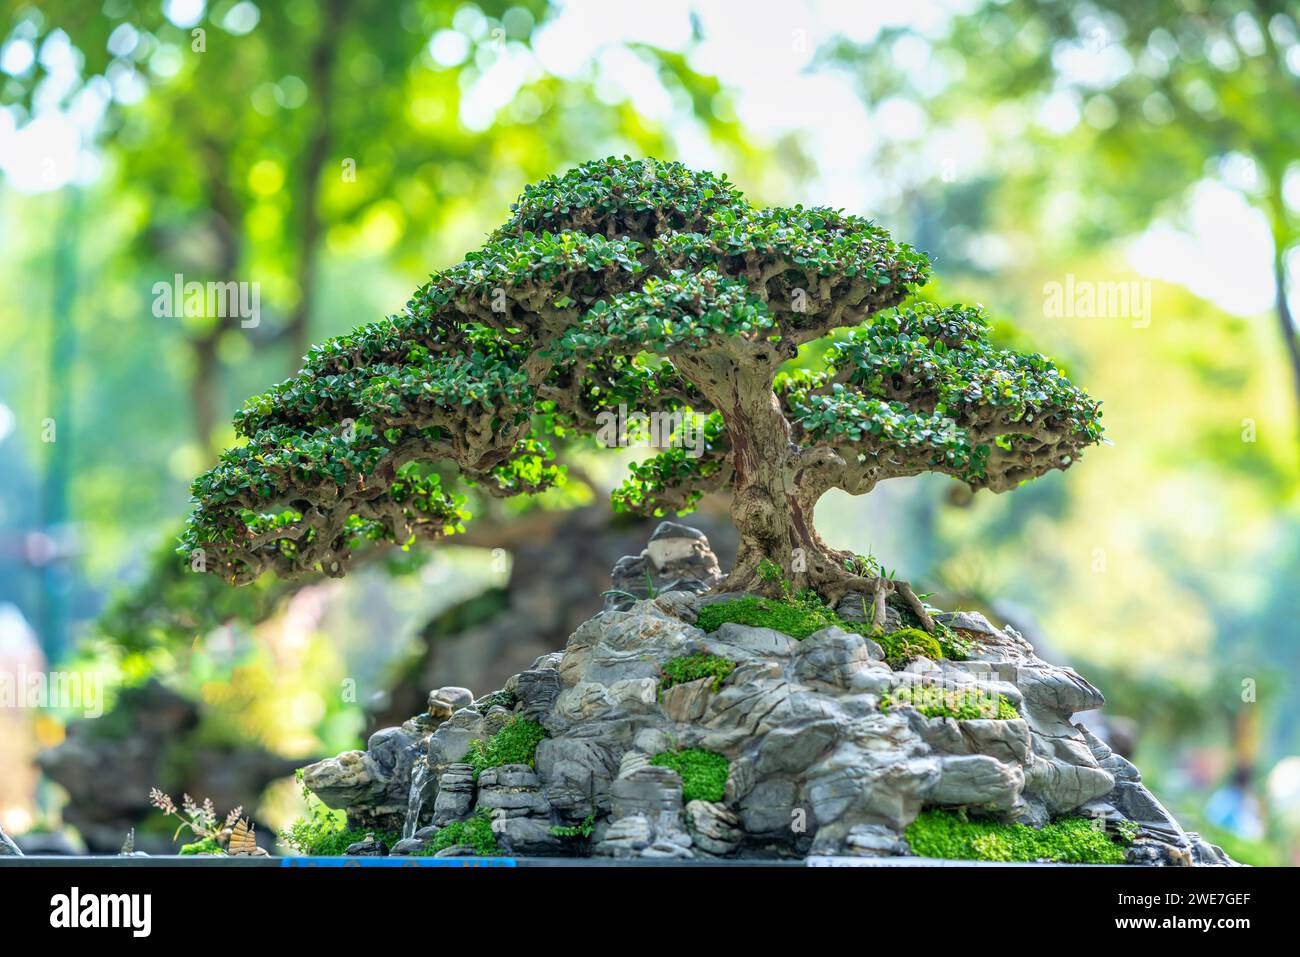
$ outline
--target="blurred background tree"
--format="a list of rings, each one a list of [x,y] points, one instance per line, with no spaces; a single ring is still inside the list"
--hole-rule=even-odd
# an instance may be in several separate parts
[[[828,497],[817,520],[836,546],[877,554],[913,581],[932,583],[938,604],[986,607],[1098,680],[1139,763],[1179,814],[1249,860],[1290,860],[1300,822],[1299,606],[1300,528],[1295,301],[1300,186],[1300,13],[1292,3],[1239,0],[931,2],[857,9],[819,0],[744,5],[665,0],[650,23],[595,0],[557,2],[110,0],[103,4],[0,0],[0,603],[0,656],[31,654],[30,621],[47,653],[105,672],[114,691],[162,682],[197,707],[190,759],[168,758],[178,781],[232,748],[293,759],[355,745],[378,718],[399,716],[427,683],[489,682],[525,622],[544,622],[522,642],[559,645],[573,614],[542,606],[547,568],[607,572],[607,551],[631,547],[645,529],[608,527],[605,496],[624,466],[566,448],[570,486],[519,511],[484,512],[489,532],[433,553],[377,554],[348,582],[260,583],[235,592],[169,561],[190,480],[232,436],[234,405],[292,371],[308,344],[398,308],[419,281],[478,245],[525,183],[585,159],[612,154],[652,155],[727,172],[756,203],[818,202],[874,217],[936,258],[935,298],[986,301],[1008,346],[1032,341],[1103,401],[1110,446],[1076,468],[1005,497],[969,496],[945,479],[882,487],[868,501]],[[258,282],[261,322],[153,315],[154,283],[184,279]],[[29,767],[35,749],[59,743],[69,712],[21,713],[0,727],[4,766]],[[10,832],[57,825],[59,793],[32,804],[30,771],[0,781],[0,821]],[[1124,315],[1053,314],[1049,287],[1132,288],[1149,303]],[[287,781],[257,805],[268,823],[290,813]]]

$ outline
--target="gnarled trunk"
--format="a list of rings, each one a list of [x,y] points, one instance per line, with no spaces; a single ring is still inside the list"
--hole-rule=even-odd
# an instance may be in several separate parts
[[[741,537],[735,568],[720,587],[726,591],[754,591],[778,596],[787,586],[795,591],[822,587],[849,574],[844,564],[849,555],[830,549],[817,533],[813,520],[814,507],[826,488],[809,476],[801,461],[801,451],[791,440],[791,430],[772,389],[772,374],[760,364],[727,362],[725,357],[692,357],[678,362],[723,417],[732,444],[733,492],[731,515]],[[779,579],[765,580],[758,571],[765,559],[780,569]]]
[[[852,590],[872,596],[873,620],[878,626],[884,623],[885,600],[896,593],[930,632],[934,629],[933,621],[907,582],[861,575],[852,553],[831,549],[815,530],[814,511],[819,498],[831,487],[823,473],[791,439],[791,428],[772,389],[773,373],[761,363],[737,362],[723,352],[684,357],[677,360],[678,368],[691,379],[722,416],[732,444],[733,492],[731,515],[741,538],[734,568],[718,588],[725,592],[752,592],[780,598],[809,588],[833,603]],[[766,561],[775,566],[775,573],[764,574]]]

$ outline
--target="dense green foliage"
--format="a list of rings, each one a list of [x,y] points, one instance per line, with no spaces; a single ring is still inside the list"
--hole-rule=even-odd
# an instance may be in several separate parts
[[[323,802],[304,787],[303,795],[308,807],[308,817],[298,819],[280,831],[278,837],[281,842],[300,855],[318,857],[333,857],[342,856],[348,847],[364,840],[371,834],[387,848],[391,848],[400,838],[400,834],[394,832],[372,831],[347,827],[346,812],[327,807]]]
[[[437,274],[411,298],[404,312],[313,348],[300,374],[247,401],[234,420],[244,440],[193,484],[196,506],[179,550],[199,566],[241,584],[269,567],[286,574],[339,573],[360,542],[436,539],[464,531],[465,488],[482,485],[501,496],[538,493],[563,480],[552,443],[569,432],[592,433],[601,412],[635,396],[638,407],[712,418],[706,454],[688,457],[670,448],[660,461],[641,465],[614,499],[617,506],[652,512],[689,508],[703,492],[724,486],[737,468],[736,450],[767,439],[748,430],[790,428],[799,444],[836,452],[845,474],[820,476],[806,493],[815,496],[835,486],[862,492],[884,477],[936,470],[998,491],[1068,464],[1099,438],[1098,405],[1068,383],[1049,360],[994,348],[979,308],[913,309],[887,317],[826,353],[829,369],[820,374],[777,377],[777,366],[800,346],[897,304],[928,275],[928,260],[868,220],[826,208],[755,209],[722,178],[669,162],[612,158],[588,163],[525,190],[508,222],[462,262]],[[739,406],[774,389],[788,423],[755,423]],[[746,378],[754,392],[743,396],[720,391],[719,370]],[[760,457],[757,468],[781,467]]]
[[[888,711],[900,707],[911,707],[927,717],[953,718],[959,720],[987,719],[1010,720],[1020,717],[1019,713],[1007,697],[1001,694],[993,695],[977,689],[953,689],[933,685],[921,684],[897,688],[880,703],[881,711]]]
[[[536,747],[547,735],[545,729],[537,722],[516,714],[509,719],[503,727],[486,741],[474,740],[461,760],[473,766],[475,779],[483,769],[505,765],[516,764],[533,766]]]
[[[1021,824],[971,820],[958,813],[942,810],[929,810],[921,813],[905,830],[905,836],[913,852],[919,856],[950,859],[1019,862],[1047,861],[1084,864],[1122,864],[1125,858],[1124,844],[1130,835],[1122,834],[1113,837],[1088,818],[1080,817],[1060,818],[1036,830]]]
[[[731,762],[724,756],[709,750],[697,748],[689,748],[681,750],[660,752],[651,759],[651,765],[671,768],[679,774],[682,782],[683,802],[698,800],[717,802],[723,799]]]
[[[661,692],[675,685],[712,677],[712,690],[716,692],[736,667],[736,662],[720,656],[704,654],[676,657],[665,663],[660,684]]]

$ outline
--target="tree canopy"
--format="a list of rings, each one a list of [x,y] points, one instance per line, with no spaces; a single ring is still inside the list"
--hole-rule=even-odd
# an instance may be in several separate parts
[[[899,594],[928,626],[930,618],[908,585],[861,575],[853,556],[828,549],[812,526],[814,504],[830,488],[862,495],[884,479],[935,471],[998,492],[1072,463],[1101,437],[1098,403],[1067,381],[1049,359],[993,347],[981,307],[924,303],[895,310],[929,275],[929,260],[869,220],[829,208],[753,208],[724,176],[690,170],[678,163],[613,158],[588,163],[524,189],[509,218],[480,248],[418,289],[402,313],[312,348],[300,373],[245,403],[234,422],[244,440],[193,484],[196,506],[180,546],[195,566],[243,584],[264,572],[342,574],[352,549],[360,540],[436,539],[463,530],[463,481],[504,497],[538,492],[562,480],[551,449],[558,436],[595,432],[602,414],[619,407],[703,417],[704,443],[689,450],[670,437],[661,453],[640,464],[614,496],[616,507],[647,513],[688,510],[705,491],[730,489],[742,546],[727,589],[771,590],[760,571],[766,560],[786,570],[789,584],[835,596],[855,586]],[[850,327],[827,351],[826,369],[783,371],[800,346]]]

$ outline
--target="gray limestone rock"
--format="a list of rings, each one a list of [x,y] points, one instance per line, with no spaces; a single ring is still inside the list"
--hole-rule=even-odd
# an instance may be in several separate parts
[[[372,834],[367,834],[366,838],[347,847],[344,853],[347,856],[386,856],[388,852],[386,846]]]
[[[606,610],[626,610],[638,600],[669,592],[705,593],[723,579],[720,567],[706,537],[696,529],[677,523],[667,521],[660,524],[652,535],[646,548],[637,556],[623,556],[613,568],[611,590],[606,595]]]
[[[708,802],[696,799],[688,802],[685,809],[688,829],[695,848],[702,852],[717,856],[725,856],[734,852],[742,842],[743,834],[738,817],[721,802]]]
[[[428,846],[428,839],[417,836],[410,838],[405,838],[397,842],[388,852],[390,856],[407,856],[420,853]]]
[[[22,852],[10,837],[0,828],[0,856],[23,856]]]
[[[1002,762],[993,757],[981,754],[948,756],[941,759],[939,778],[926,793],[927,801],[940,805],[991,807],[1008,810],[1016,806],[1025,785],[1024,771],[1021,765]]]
[[[596,845],[595,854],[619,858],[636,856],[651,845],[653,837],[653,830],[648,819],[640,814],[621,818],[610,825],[606,830],[603,837]]]
[[[458,687],[444,687],[430,692],[428,699],[428,712],[429,716],[440,721],[450,718],[454,712],[473,703],[473,694],[469,689]]]
[[[838,603],[835,610],[837,615],[846,621],[855,622],[867,621],[868,613],[873,611],[873,597],[859,592],[849,592]],[[885,631],[892,631],[905,626],[901,614],[891,603],[886,602],[884,625]]]
[[[852,827],[845,838],[845,848],[848,853],[864,856],[894,856],[911,853],[909,848],[898,832],[883,825],[866,824]]]
[[[439,827],[468,818],[474,806],[476,789],[471,765],[461,763],[449,765],[440,776],[433,811],[433,825]]]
[[[562,688],[557,660],[552,667],[526,671],[512,677],[507,682],[504,690],[514,695],[517,700],[516,710],[531,719],[536,720],[549,712]]]
[[[554,832],[554,826],[549,821],[531,817],[509,817],[494,821],[494,829],[499,847],[504,853],[527,856],[557,856],[565,851],[563,839]]]
[[[525,765],[504,765],[483,770],[478,777],[477,806],[491,811],[495,820],[523,817],[546,817],[549,822],[550,802],[541,791],[540,780],[534,769]]]

